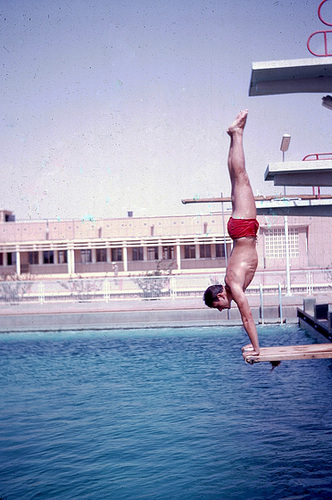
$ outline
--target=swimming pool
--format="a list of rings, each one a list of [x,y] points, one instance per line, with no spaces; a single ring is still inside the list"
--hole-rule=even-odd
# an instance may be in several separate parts
[[[0,335],[0,346],[2,366],[0,376],[1,406],[0,449],[1,459],[0,494],[8,500],[33,499],[240,499],[332,498],[332,397],[332,360],[298,361],[284,362],[271,373],[269,364],[261,363],[250,366],[244,363],[239,347],[247,341],[240,328],[201,328],[43,333],[29,332]],[[313,341],[304,331],[294,326],[259,327],[261,345],[301,344]]]

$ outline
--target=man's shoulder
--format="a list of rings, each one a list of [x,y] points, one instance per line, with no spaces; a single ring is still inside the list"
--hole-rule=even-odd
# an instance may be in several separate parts
[[[237,278],[239,277],[234,277],[234,279],[230,278],[227,278],[227,275],[225,278],[225,286],[228,291],[232,294],[233,298],[241,296],[244,292],[244,287],[243,289],[244,283],[240,280]]]
[[[240,310],[247,304],[247,299],[245,294],[245,290],[244,290],[242,285],[238,283],[233,283],[229,288],[229,292],[232,298],[237,305]]]
[[[232,267],[228,266],[226,271],[225,282],[226,286],[227,286],[231,289],[235,287],[239,287],[242,289],[245,282],[245,274],[242,269],[242,273],[238,267]]]

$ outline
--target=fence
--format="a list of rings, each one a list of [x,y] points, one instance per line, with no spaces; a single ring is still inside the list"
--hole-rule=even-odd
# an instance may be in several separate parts
[[[155,299],[170,299],[192,297],[202,297],[205,289],[210,285],[224,282],[224,273],[208,273],[210,274],[121,277],[92,278],[61,280],[30,281],[8,280],[0,282],[0,303],[16,303],[21,302],[30,303],[61,302],[76,301],[109,302],[113,300],[140,299],[150,300]],[[332,268],[327,269],[291,271],[291,290],[292,294],[311,295],[318,293],[327,293],[332,291]],[[259,295],[286,295],[286,273],[281,271],[267,272],[257,272],[247,291],[248,294]]]

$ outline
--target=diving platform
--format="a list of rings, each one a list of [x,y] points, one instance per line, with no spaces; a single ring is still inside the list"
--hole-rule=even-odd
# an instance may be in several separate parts
[[[258,62],[253,62],[249,92],[249,96],[260,96],[295,93],[306,93],[331,92],[332,86],[332,57],[325,57],[301,59]]]
[[[332,159],[327,160],[320,160],[284,162],[270,163],[267,167],[264,176],[264,181],[273,181],[275,186],[332,186]]]
[[[325,344],[313,344],[307,345],[285,346],[268,347],[260,349],[260,354],[257,356],[252,355],[249,351],[243,351],[243,357],[246,363],[251,364],[262,362],[267,362],[276,363],[287,360],[321,359],[332,358],[332,343],[327,343]]]
[[[279,196],[256,196],[255,198],[257,213],[259,215],[279,215],[328,217],[332,216],[332,195],[298,195]],[[231,197],[219,197],[217,198],[205,198],[183,199],[182,204],[201,203],[231,203]]]

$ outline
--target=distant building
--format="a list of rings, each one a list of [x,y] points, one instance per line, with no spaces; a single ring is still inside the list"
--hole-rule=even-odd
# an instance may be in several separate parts
[[[222,213],[213,213],[209,215],[153,217],[135,217],[95,220],[82,220],[16,221],[12,212],[3,209],[0,213],[0,275],[16,274],[20,275],[27,274],[37,277],[48,278],[91,275],[103,276],[116,273],[127,275],[154,271],[158,266],[165,270],[172,269],[173,274],[216,271],[226,267],[225,251],[230,255],[232,244],[227,232],[224,236],[224,228],[227,224],[228,213],[223,221]],[[310,217],[289,217],[289,244],[290,264],[292,269],[327,268],[332,266],[332,222],[330,218]],[[259,270],[279,270],[285,268],[285,249],[284,218],[277,216],[259,216],[260,227],[258,236]]]

